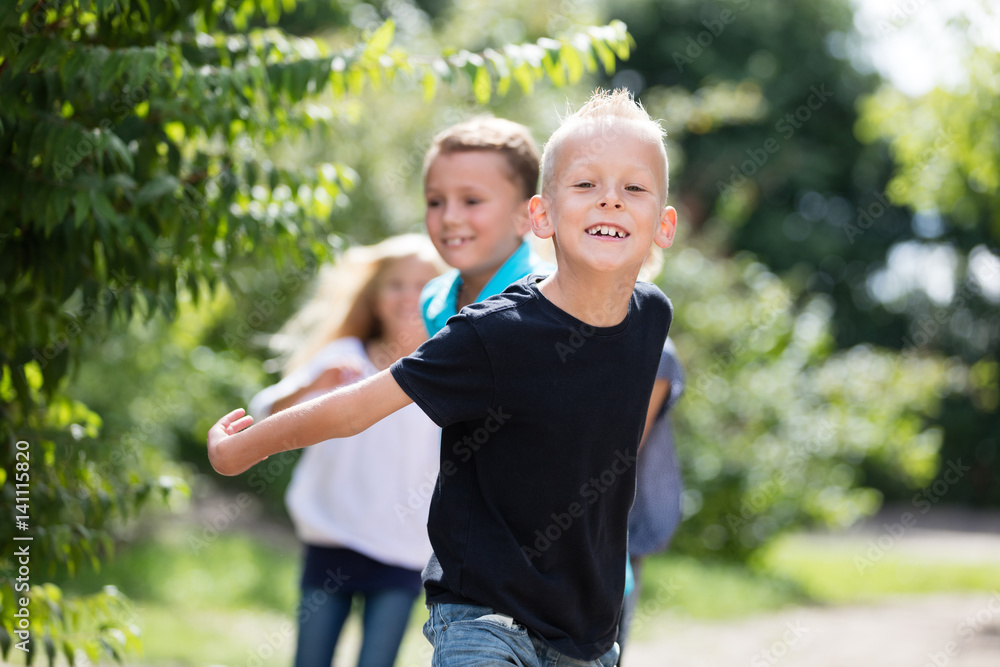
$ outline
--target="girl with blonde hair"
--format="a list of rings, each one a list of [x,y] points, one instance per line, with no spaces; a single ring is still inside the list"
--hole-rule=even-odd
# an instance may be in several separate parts
[[[425,527],[430,493],[438,472],[440,430],[414,405],[410,405],[354,437],[327,441],[306,449],[297,464],[286,494],[286,505],[305,550],[295,667],[329,667],[343,625],[357,596],[363,599],[363,637],[358,666],[392,666],[421,586],[420,573],[432,553]],[[284,357],[284,377],[279,383],[260,392],[249,405],[257,420],[340,386],[371,376],[417,348],[427,337],[419,309],[419,292],[428,281],[441,273],[442,265],[429,239],[416,234],[393,237],[373,246],[353,248],[345,252],[336,264],[322,269],[313,298],[275,335],[271,346]]]

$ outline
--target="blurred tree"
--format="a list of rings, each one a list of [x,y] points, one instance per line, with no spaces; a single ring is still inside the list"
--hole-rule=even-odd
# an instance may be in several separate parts
[[[960,460],[972,468],[969,479],[950,494],[950,498],[980,504],[1000,504],[998,434],[1000,430],[1000,218],[1000,79],[1000,52],[986,47],[971,48],[966,61],[966,82],[959,90],[936,89],[915,100],[888,85],[863,100],[857,130],[864,142],[889,141],[896,168],[887,189],[890,201],[914,212],[913,234],[899,239],[876,276],[881,306],[908,318],[905,345],[957,355],[972,365],[968,380],[968,400],[950,401],[940,419],[946,433],[943,454],[948,460]]]
[[[0,523],[0,646],[6,656],[12,645],[73,660],[79,649],[95,662],[105,653],[119,659],[137,644],[135,618],[113,588],[89,599],[66,599],[54,585],[39,583],[59,568],[72,573],[84,559],[96,565],[111,551],[111,526],[133,515],[154,489],[166,497],[185,488],[166,452],[156,451],[150,434],[164,430],[181,408],[161,396],[131,415],[133,426],[112,444],[100,438],[100,416],[66,393],[67,373],[79,367],[83,352],[106,352],[94,343],[135,316],[174,318],[183,297],[196,302],[225,284],[235,286],[236,269],[252,261],[258,269],[295,277],[330,255],[330,218],[356,180],[355,170],[343,163],[273,162],[272,149],[306,130],[332,132],[338,108],[311,102],[325,91],[334,100],[351,100],[385,85],[418,90],[430,101],[439,86],[465,88],[480,104],[516,86],[527,92],[544,79],[563,85],[629,54],[630,41],[621,22],[531,43],[421,57],[393,45],[394,22],[374,23],[361,39],[353,32],[334,48],[325,40],[294,36],[274,25],[294,1],[194,2],[83,0],[40,2],[5,0],[0,4],[0,159],[6,177],[0,181],[0,427],[2,439],[0,490],[5,518],[23,513],[26,524]],[[21,584],[16,548],[30,548],[30,592]],[[30,498],[16,492],[21,483],[30,485]],[[214,369],[224,375],[235,362]],[[31,543],[13,541],[29,534]]]
[[[963,376],[961,364],[930,355],[902,355],[892,350],[862,344],[841,352],[835,349],[832,334],[833,300],[827,295],[815,295],[790,286],[744,250],[730,259],[699,238],[681,238],[665,262],[661,283],[676,305],[672,334],[687,370],[684,398],[675,413],[678,446],[685,477],[685,520],[672,546],[682,552],[743,559],[781,533],[807,524],[842,529],[879,508],[883,497],[866,470],[878,471],[878,479],[909,487],[926,486],[937,469],[941,432],[926,422],[939,406],[941,392],[949,390],[949,377]]]

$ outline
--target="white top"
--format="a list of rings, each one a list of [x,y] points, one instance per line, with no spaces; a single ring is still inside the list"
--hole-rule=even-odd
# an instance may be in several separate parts
[[[421,571],[432,553],[426,529],[428,510],[439,468],[440,429],[414,404],[410,404],[357,435],[348,438],[328,440],[305,449],[294,470],[285,500],[299,539],[309,545],[345,547],[387,564]],[[361,379],[377,373],[359,339],[351,337],[332,341],[304,365],[278,383],[261,391],[251,400],[249,412],[256,419],[266,418],[275,402],[310,384],[329,367],[347,363],[359,366]],[[302,398],[303,403],[324,392],[312,392]]]

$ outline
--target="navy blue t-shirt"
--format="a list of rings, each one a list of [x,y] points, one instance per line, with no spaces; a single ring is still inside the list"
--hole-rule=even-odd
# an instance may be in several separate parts
[[[485,605],[514,618],[563,654],[580,659],[594,659],[607,652],[616,638],[618,614],[623,599],[628,512],[634,496],[636,455],[661,352],[671,319],[671,304],[659,289],[648,283],[636,284],[625,320],[613,327],[593,327],[567,314],[545,298],[536,286],[540,276],[528,276],[487,300],[466,307],[411,356],[397,361],[390,369],[399,386],[443,429],[440,471],[427,525],[434,554],[423,576],[428,601]]]

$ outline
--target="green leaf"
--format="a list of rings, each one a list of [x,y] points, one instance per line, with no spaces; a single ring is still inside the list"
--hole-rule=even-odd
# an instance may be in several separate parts
[[[172,175],[163,173],[159,173],[144,184],[135,195],[134,203],[137,207],[154,201],[166,195],[176,192],[181,186],[180,181]]]
[[[112,83],[115,82],[118,75],[120,65],[121,55],[115,51],[110,51],[100,70],[100,75],[98,80],[98,84],[101,89],[107,91],[112,87]],[[121,91],[119,90],[114,95],[120,95]]]
[[[347,87],[352,96],[358,96],[363,92],[364,88],[365,72],[358,68],[354,68],[347,72]]]
[[[121,221],[111,202],[105,193],[100,191],[91,191],[90,194],[92,207],[97,218],[102,222],[112,227],[116,227],[120,226]]]
[[[489,102],[491,95],[491,80],[485,64],[476,68],[476,72],[473,81],[473,91],[478,103],[484,105]]]
[[[91,208],[91,201],[89,191],[81,189],[77,190],[73,198],[75,227],[80,228],[84,221],[88,219]]]
[[[422,79],[423,97],[425,102],[429,102],[434,99],[437,84],[437,80],[430,68],[427,68],[424,72]]]
[[[381,25],[371,36],[368,40],[365,48],[364,55],[367,58],[376,58],[380,55],[386,53],[393,40],[395,27],[394,21],[390,19]]]
[[[119,171],[126,171],[130,173],[135,171],[135,164],[132,159],[132,153],[118,135],[112,132],[104,132],[104,141],[105,149],[112,158],[112,160]]]
[[[596,36],[592,36],[592,44],[599,60],[601,61],[602,67],[606,74],[613,74],[616,67],[616,61],[614,53],[603,40]]]
[[[7,74],[9,80],[14,79],[17,75],[30,70],[31,67],[36,64],[43,54],[48,46],[48,40],[36,35],[28,38],[28,42],[20,52],[12,58],[10,70]],[[4,36],[5,42],[9,36]]]
[[[52,193],[52,199],[54,211],[54,215],[57,224],[62,222],[66,215],[69,209],[71,196],[70,191],[64,188],[57,188]]]
[[[51,634],[47,633],[43,639],[43,644],[45,652],[49,665],[53,665],[57,652],[56,646],[52,639]]]
[[[518,83],[525,95],[531,95],[534,88],[534,74],[531,66],[526,63],[522,63],[513,70],[513,78]]]
[[[627,60],[630,55],[630,48],[634,45],[634,41],[628,33],[624,22],[617,20],[613,20],[604,28],[607,32],[611,33],[608,40],[609,44],[617,56],[621,60]]]
[[[8,659],[9,652],[13,644],[10,636],[6,629],[3,625],[0,625],[0,655],[4,660]]]
[[[552,81],[558,87],[563,87],[566,83],[566,77],[562,66],[557,62],[550,52],[546,52],[543,58],[542,62],[546,73]]]
[[[113,194],[116,190],[121,189],[127,195],[134,191],[138,187],[136,182],[128,173],[115,173],[106,178],[104,184],[104,190]]]
[[[483,54],[491,64],[498,80],[496,90],[498,96],[505,96],[508,92],[511,80],[510,71],[506,58],[501,54],[492,49],[487,49]]]
[[[584,72],[583,62],[575,49],[569,44],[563,44],[559,52],[559,56],[561,63],[565,65],[567,72],[567,79],[570,84],[574,84],[579,81]]]

